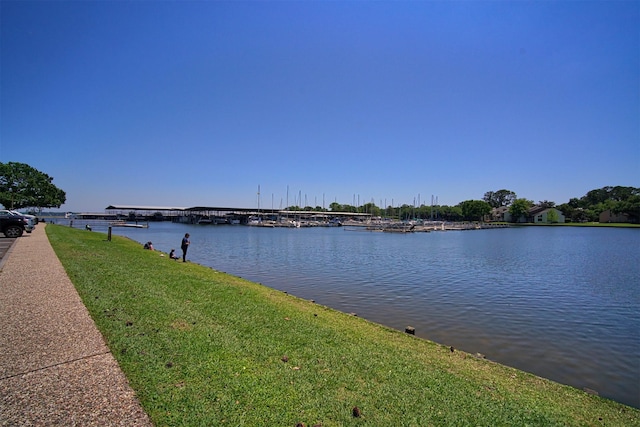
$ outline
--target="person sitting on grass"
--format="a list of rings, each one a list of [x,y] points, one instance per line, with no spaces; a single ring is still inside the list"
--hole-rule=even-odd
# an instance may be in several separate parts
[[[175,254],[175,249],[171,249],[170,253],[169,254],[170,259],[177,260],[180,258]]]
[[[154,249],[151,241],[150,241],[146,243],[145,242],[144,249],[153,251]]]

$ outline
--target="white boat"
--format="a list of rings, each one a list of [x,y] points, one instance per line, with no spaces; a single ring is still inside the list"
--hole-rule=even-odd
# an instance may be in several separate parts
[[[213,220],[211,218],[207,217],[203,217],[199,219],[197,223],[202,225],[213,224]]]
[[[111,226],[120,227],[139,228],[149,228],[148,224],[144,224],[130,223],[116,221],[109,224]]]

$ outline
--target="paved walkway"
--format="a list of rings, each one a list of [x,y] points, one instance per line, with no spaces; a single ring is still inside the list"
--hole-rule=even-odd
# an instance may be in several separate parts
[[[0,426],[148,426],[152,425],[100,334],[53,250],[45,233],[45,224],[39,224],[34,232],[19,238],[4,257],[0,272]]]

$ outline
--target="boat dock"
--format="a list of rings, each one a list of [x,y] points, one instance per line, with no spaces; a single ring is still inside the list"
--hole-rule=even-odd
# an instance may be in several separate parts
[[[445,222],[439,221],[435,222],[410,222],[388,221],[382,221],[372,221],[368,222],[354,221],[345,221],[343,225],[346,231],[360,231],[383,232],[399,233],[420,232],[445,231],[456,231],[485,229],[504,228],[512,226],[506,223],[490,223],[468,222]]]

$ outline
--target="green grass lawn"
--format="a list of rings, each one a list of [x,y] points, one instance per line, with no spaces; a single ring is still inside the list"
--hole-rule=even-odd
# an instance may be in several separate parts
[[[358,318],[200,265],[171,261],[159,252],[145,251],[139,243],[115,235],[110,243],[104,234],[48,224],[45,229],[53,246],[80,295],[155,426],[294,426],[300,422],[307,426],[537,426],[546,425],[625,426],[640,425],[639,410],[568,387]],[[353,416],[354,406],[359,409],[360,417]]]
[[[510,223],[515,226],[541,226],[564,227],[594,227],[617,228],[640,228],[640,224],[622,223],[610,223],[588,222],[583,223],[569,222],[564,223],[554,223],[550,224],[542,223]]]

